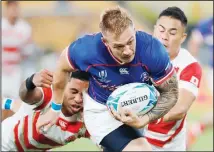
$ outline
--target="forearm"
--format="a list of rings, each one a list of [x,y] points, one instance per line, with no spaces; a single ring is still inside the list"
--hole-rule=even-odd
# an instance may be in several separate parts
[[[152,110],[147,113],[147,114],[149,118],[149,122],[153,121],[162,117],[167,113],[168,113],[171,108],[175,105],[178,99],[178,84],[175,72],[174,71],[174,75],[169,79],[165,82],[159,86],[156,87],[160,94],[160,96],[156,105]]]
[[[63,100],[65,87],[67,83],[69,76],[69,72],[65,70],[59,69],[58,71],[57,69],[54,75],[53,84],[53,88],[54,102],[57,104],[62,104]]]
[[[194,94],[187,90],[183,88],[182,88],[180,89],[179,90],[179,97],[177,102],[175,106],[163,117],[163,121],[165,122],[172,121],[176,121],[181,119],[185,116],[195,99],[196,98]]]
[[[28,90],[26,86],[26,81],[24,81],[21,85],[21,86],[19,90],[19,95],[22,101],[28,104],[34,104],[38,102],[42,99],[42,93],[40,93],[41,91],[37,87],[32,90]]]
[[[184,109],[177,107],[179,106],[176,106],[172,108],[169,112],[170,113],[168,113],[163,117],[163,121],[165,122],[174,121],[181,120],[186,114],[185,110],[182,110]]]

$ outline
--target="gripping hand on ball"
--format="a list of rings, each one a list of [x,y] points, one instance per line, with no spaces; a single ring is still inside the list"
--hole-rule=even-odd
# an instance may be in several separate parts
[[[119,109],[117,113],[111,105],[110,109],[112,114],[116,120],[120,121],[129,126],[136,128],[139,128],[137,129],[144,127],[149,121],[148,117],[143,117],[143,119],[135,113],[129,109],[124,108],[123,109],[119,103],[118,107]]]

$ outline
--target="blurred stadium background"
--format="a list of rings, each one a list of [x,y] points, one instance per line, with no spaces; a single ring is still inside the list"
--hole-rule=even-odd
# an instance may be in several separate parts
[[[50,70],[54,70],[54,65],[61,51],[74,40],[84,34],[91,33],[99,31],[98,22],[99,24],[99,15],[104,8],[119,5],[129,10],[134,19],[137,28],[147,32],[152,33],[155,21],[161,11],[169,6],[178,6],[186,13],[189,23],[187,30],[188,34],[190,34],[195,25],[201,20],[213,16],[213,1],[141,1],[136,2],[114,1],[20,1],[21,15],[32,27],[34,48],[32,55],[21,63],[23,78],[24,80],[29,74],[39,70],[42,68],[46,68]],[[192,107],[188,115],[188,125],[199,119],[201,115],[207,111],[213,111],[213,92],[209,91],[207,85],[206,78],[203,77],[199,96]],[[191,150],[199,150],[204,151],[209,150],[209,151],[213,150],[213,127],[205,132],[195,143]],[[79,139],[73,143],[69,144],[64,147],[53,150],[72,151],[93,151],[98,149],[88,139]],[[207,57],[210,56],[205,45],[200,48],[201,52],[198,57],[204,70],[206,70],[207,64]],[[4,16],[5,2],[2,2],[2,11]],[[183,45],[184,48],[187,48],[189,37]]]

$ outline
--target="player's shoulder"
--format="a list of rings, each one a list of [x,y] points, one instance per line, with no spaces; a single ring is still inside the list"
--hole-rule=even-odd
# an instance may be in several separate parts
[[[153,37],[152,35],[143,31],[136,31],[136,39],[137,43],[141,43],[142,44],[143,43],[145,45],[150,45],[148,44],[152,43]]]
[[[176,58],[172,61],[174,66],[177,67],[182,68],[180,69],[185,69],[185,68],[194,66],[194,68],[201,68],[201,67],[197,60],[193,57],[189,51],[183,48],[181,48],[179,52],[179,53]]]
[[[100,49],[102,49],[104,45],[102,43],[102,39],[101,41],[102,34],[100,33],[97,33],[93,34],[87,34],[77,39],[69,45],[68,50],[72,52],[78,56],[86,57],[87,55],[87,58],[94,57],[99,54]]]
[[[179,53],[177,57],[178,58],[183,62],[180,63],[187,64],[187,65],[195,62],[198,62],[195,57],[193,57],[189,51],[183,48],[181,48]]]
[[[80,48],[84,47],[88,48],[89,46],[92,47],[96,46],[97,43],[98,45],[101,40],[101,33],[96,33],[94,34],[87,34],[80,37],[72,43],[75,43],[75,47]]]

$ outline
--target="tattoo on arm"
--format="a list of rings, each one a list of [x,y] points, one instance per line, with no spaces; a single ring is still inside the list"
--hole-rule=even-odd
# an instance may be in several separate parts
[[[174,72],[173,76],[169,79],[159,86],[156,86],[156,89],[159,91],[160,95],[160,96],[156,105],[152,110],[147,113],[147,114],[149,118],[150,122],[160,118],[164,116],[176,103],[178,98],[178,85],[176,73]]]

